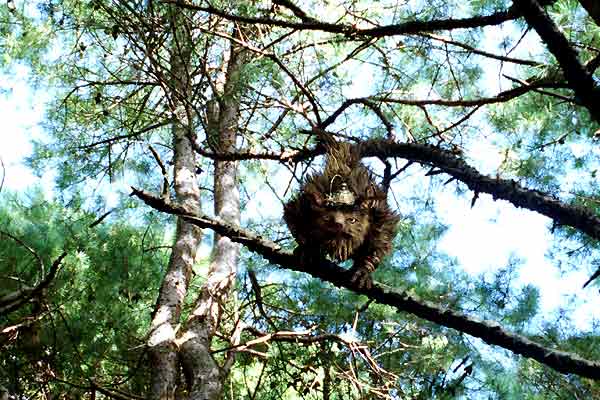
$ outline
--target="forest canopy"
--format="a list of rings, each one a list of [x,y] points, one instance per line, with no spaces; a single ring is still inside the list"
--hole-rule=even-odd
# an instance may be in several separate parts
[[[597,182],[600,128],[600,5],[594,0],[402,0],[138,1],[8,0],[0,9],[0,67],[6,77],[25,67],[31,91],[47,98],[40,135],[29,137],[34,146],[25,163],[38,175],[53,173],[54,185],[50,194],[35,186],[19,193],[0,183],[0,399],[172,399],[600,399],[600,316],[592,310],[600,283],[600,188]],[[283,218],[284,206],[326,164],[328,147],[322,137],[349,145],[368,167],[399,221],[390,251],[372,274],[373,285],[356,284],[350,264],[323,257],[306,261]],[[579,273],[586,276],[554,312],[546,312],[540,287],[521,278],[524,261],[514,254],[506,260],[488,260],[494,267],[485,274],[473,273],[439,245],[451,227],[444,218],[458,202],[473,211],[494,201],[497,221],[512,207],[547,218],[548,249],[538,275]],[[479,252],[480,243],[500,240],[474,230],[460,240]],[[591,311],[586,321],[575,320],[570,314],[577,308]],[[510,221],[512,234],[530,229],[521,221]],[[3,181],[13,171],[2,162]]]

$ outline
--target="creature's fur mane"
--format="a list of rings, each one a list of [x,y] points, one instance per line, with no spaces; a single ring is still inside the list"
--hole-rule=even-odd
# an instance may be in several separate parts
[[[318,133],[320,139],[326,150],[326,162],[323,170],[306,177],[299,191],[284,207],[284,219],[300,247],[310,251],[316,250],[337,260],[354,259],[353,268],[362,272],[356,274],[361,280],[365,270],[371,273],[377,266],[383,257],[391,251],[399,216],[388,207],[385,192],[375,181],[369,169],[360,162],[361,149],[359,145],[336,141],[331,135]],[[324,212],[331,209],[363,213],[368,216],[366,233],[348,238],[325,237],[314,230],[319,228],[314,219],[321,218]],[[333,204],[328,200],[338,194],[340,198],[352,198],[348,196],[342,196],[349,189],[354,197],[354,204]]]

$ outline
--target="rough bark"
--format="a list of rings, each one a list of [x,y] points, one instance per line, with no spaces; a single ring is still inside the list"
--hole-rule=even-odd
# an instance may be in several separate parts
[[[210,352],[211,341],[220,322],[223,306],[230,296],[236,274],[239,255],[239,244],[235,243],[228,237],[215,234],[212,257],[207,279],[196,302],[194,311],[187,322],[185,332],[179,340],[183,367],[187,382],[190,399],[207,400],[218,399],[221,395],[224,375]],[[239,76],[245,62],[245,52],[232,42],[231,49],[226,71],[221,83],[217,85],[219,100],[213,102],[212,113],[208,119],[208,132],[213,139],[213,145],[218,151],[235,152],[239,113]],[[214,205],[215,215],[231,224],[240,225],[240,205],[237,178],[238,163],[234,161],[214,161]]]
[[[176,233],[166,273],[162,283],[152,320],[148,342],[149,354],[152,366],[151,399],[175,399],[179,371],[178,364],[178,351],[176,341],[176,328],[180,321],[181,309],[188,290],[193,265],[201,238],[201,229],[178,217]],[[185,101],[187,95],[192,92],[185,66],[189,63],[192,43],[190,38],[182,27],[186,22],[177,15],[179,11],[174,9],[171,22],[174,27],[173,31],[177,37],[173,42],[171,57],[171,78],[168,96],[176,118],[171,129],[174,157],[173,174],[175,198],[177,203],[190,212],[200,212],[200,193],[195,173],[196,157],[192,144],[194,139],[191,113]]]

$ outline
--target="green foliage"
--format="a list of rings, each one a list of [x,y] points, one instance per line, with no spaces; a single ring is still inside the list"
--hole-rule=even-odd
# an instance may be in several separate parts
[[[37,369],[39,373],[60,373],[63,380],[72,384],[80,383],[85,385],[88,378],[110,385],[119,382],[123,376],[130,376],[126,387],[133,392],[141,391],[146,386],[143,345],[150,318],[159,277],[166,258],[162,250],[155,250],[162,240],[158,230],[151,228],[141,230],[112,218],[92,228],[88,227],[96,218],[92,214],[65,208],[45,200],[39,191],[33,191],[25,197],[3,193],[0,214],[0,224],[5,232],[21,240],[43,259],[46,270],[41,270],[34,257],[25,250],[22,244],[3,235],[0,247],[0,277],[4,294],[17,290],[24,285],[33,286],[48,273],[48,267],[64,249],[67,253],[57,275],[43,295],[35,298],[43,307],[32,315],[40,320],[35,323],[40,335],[39,351],[34,352],[19,338],[27,334],[27,328],[21,328],[4,343],[0,363],[3,372],[0,376],[0,383],[15,393],[31,394],[37,390],[37,384],[27,376]],[[5,327],[28,321],[32,308],[28,306],[0,318],[0,324]],[[60,392],[65,388],[59,384],[54,390]]]
[[[41,23],[37,18],[28,16],[32,5],[23,2],[20,6],[11,12],[8,7],[4,7],[0,8],[0,48],[3,54],[0,60],[0,66],[4,68],[9,68],[13,62],[23,62],[30,67],[37,73],[44,73],[45,67],[43,58],[54,37],[52,30],[52,24],[46,23]]]

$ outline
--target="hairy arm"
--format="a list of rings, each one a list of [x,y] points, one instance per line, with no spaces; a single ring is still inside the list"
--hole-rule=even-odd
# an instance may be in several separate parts
[[[371,210],[371,225],[369,233],[364,243],[355,255],[353,269],[354,273],[352,281],[361,287],[370,287],[372,283],[370,275],[379,265],[381,261],[392,249],[393,240],[397,231],[397,227],[400,217],[389,208],[384,202],[382,205],[375,207]]]

